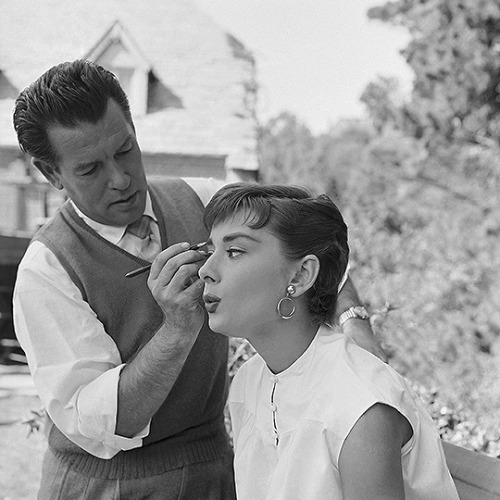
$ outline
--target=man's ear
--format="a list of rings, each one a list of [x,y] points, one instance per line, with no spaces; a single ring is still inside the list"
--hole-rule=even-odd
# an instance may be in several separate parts
[[[39,170],[48,181],[53,187],[59,190],[63,189],[63,185],[61,179],[60,173],[55,166],[44,161],[33,158],[31,160],[32,165]]]
[[[296,290],[295,297],[299,296],[307,291],[313,286],[319,273],[320,265],[318,257],[312,254],[306,256],[300,260],[296,273],[291,282],[295,286]]]

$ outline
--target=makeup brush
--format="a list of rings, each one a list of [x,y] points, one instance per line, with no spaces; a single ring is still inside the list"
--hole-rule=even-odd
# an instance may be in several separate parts
[[[129,278],[134,277],[148,271],[151,267],[152,263],[147,265],[139,268],[127,273],[124,277]],[[207,244],[205,243],[207,242],[201,242],[191,246],[186,250],[198,250]]]

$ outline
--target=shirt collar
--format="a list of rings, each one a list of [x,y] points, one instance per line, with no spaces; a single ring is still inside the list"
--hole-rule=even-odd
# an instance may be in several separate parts
[[[275,374],[266,366],[266,370],[272,379],[288,380],[299,377],[299,380],[307,373],[314,359],[319,337],[325,335],[325,331],[329,331],[331,328],[324,326],[320,326],[311,342],[304,352],[287,368],[279,373]]]
[[[93,220],[87,216],[76,206],[72,200],[70,200],[78,216],[103,238],[116,245],[122,238],[126,230],[127,226],[112,226],[103,224]],[[157,223],[157,218],[154,213],[149,192],[147,192],[144,214],[150,216]]]

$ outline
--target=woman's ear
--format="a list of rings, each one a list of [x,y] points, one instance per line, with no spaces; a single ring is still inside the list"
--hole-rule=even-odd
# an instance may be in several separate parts
[[[53,187],[59,190],[63,189],[63,184],[62,184],[59,171],[52,165],[45,161],[32,158],[31,162],[34,167],[38,169]]]
[[[296,290],[295,297],[302,295],[313,286],[317,278],[319,272],[320,266],[319,260],[317,256],[312,254],[304,257],[299,261],[297,271],[290,284],[294,285]]]

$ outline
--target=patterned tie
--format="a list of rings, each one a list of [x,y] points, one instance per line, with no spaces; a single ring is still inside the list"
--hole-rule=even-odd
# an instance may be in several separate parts
[[[154,234],[151,229],[151,223],[154,219],[144,214],[142,217],[127,227],[126,231],[136,236],[141,240],[142,240],[138,248],[138,252],[137,256],[145,260],[152,262],[161,250],[161,247]]]
[[[152,219],[146,215],[142,215],[138,220],[128,225],[126,231],[136,236],[141,239],[144,239],[145,237],[150,235],[151,231],[151,223]]]

